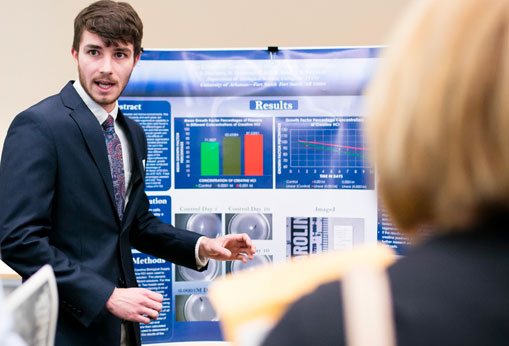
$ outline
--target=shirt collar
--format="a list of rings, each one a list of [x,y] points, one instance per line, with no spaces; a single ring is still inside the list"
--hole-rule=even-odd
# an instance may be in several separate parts
[[[115,121],[118,114],[118,101],[115,102],[115,106],[111,113],[109,113],[91,98],[87,92],[85,91],[78,78],[73,84],[76,91],[82,99],[86,105],[94,115],[100,124],[103,124],[108,117],[108,114],[112,116]]]

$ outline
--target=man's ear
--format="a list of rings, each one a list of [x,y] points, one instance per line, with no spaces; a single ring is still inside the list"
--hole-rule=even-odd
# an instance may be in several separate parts
[[[141,56],[141,52],[135,57],[134,62],[134,63],[133,67],[135,67],[138,62],[139,61]]]
[[[78,61],[78,51],[77,51],[73,48],[71,48],[71,53],[75,62],[77,63]]]

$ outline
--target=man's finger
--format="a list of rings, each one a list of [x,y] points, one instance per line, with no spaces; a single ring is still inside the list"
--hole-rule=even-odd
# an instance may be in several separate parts
[[[152,309],[148,308],[143,308],[142,310],[141,308],[140,314],[141,316],[149,318],[151,320],[155,320],[158,318],[159,314],[158,312]]]
[[[223,257],[230,258],[232,256],[232,252],[228,249],[223,247],[219,247],[215,249],[214,249],[218,256]]]
[[[238,254],[236,257],[237,260],[241,260],[243,263],[247,263],[247,256],[244,254]]]
[[[252,246],[252,241],[250,237],[245,233],[241,234],[243,235],[243,240],[245,241],[248,246]]]
[[[163,301],[163,296],[160,294],[159,293],[148,290],[145,289],[146,296],[152,300],[156,301],[160,303]]]
[[[255,249],[247,247],[241,247],[243,248],[239,248],[237,252],[242,253],[249,254],[253,254],[255,253]]]
[[[252,245],[252,241],[250,237],[245,233],[242,233],[238,234],[234,234],[232,238],[236,240],[238,242],[244,242],[247,246],[251,246]]]
[[[160,302],[149,299],[145,302],[145,305],[146,307],[156,311],[159,312],[161,311],[163,306]]]
[[[136,320],[135,318],[135,322],[137,322],[145,324],[149,324],[151,321],[151,319],[149,317],[140,315],[139,316]]]
[[[250,252],[254,253],[255,249],[255,247],[251,239],[247,234],[244,233],[240,234],[241,238],[239,239],[239,243],[245,242],[245,246],[242,245],[244,244],[240,244],[238,245],[243,247],[242,249],[244,252],[244,248],[246,253],[250,253]]]

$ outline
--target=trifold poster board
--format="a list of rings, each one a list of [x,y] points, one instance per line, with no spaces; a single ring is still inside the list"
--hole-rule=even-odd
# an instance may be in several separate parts
[[[397,234],[376,199],[375,169],[369,162],[369,153],[364,132],[365,114],[363,92],[377,66],[380,47],[354,47],[327,49],[283,49],[188,51],[149,50],[143,53],[121,98],[120,107],[125,115],[139,122],[147,134],[146,190],[154,213],[164,221],[211,237],[246,232],[253,238],[257,249],[255,259],[247,264],[210,261],[208,270],[199,273],[132,250],[139,284],[165,295],[164,309],[159,319],[142,328],[143,344],[189,341],[213,341],[222,339],[216,315],[206,295],[210,282],[227,274],[284,261],[291,257],[350,248],[358,244],[384,241],[399,252],[406,241]]]

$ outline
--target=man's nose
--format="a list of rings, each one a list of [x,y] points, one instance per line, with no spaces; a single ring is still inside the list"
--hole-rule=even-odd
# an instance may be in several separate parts
[[[100,71],[98,72],[106,74],[111,74],[112,72],[112,58],[109,56],[104,56],[104,57],[101,61]]]

